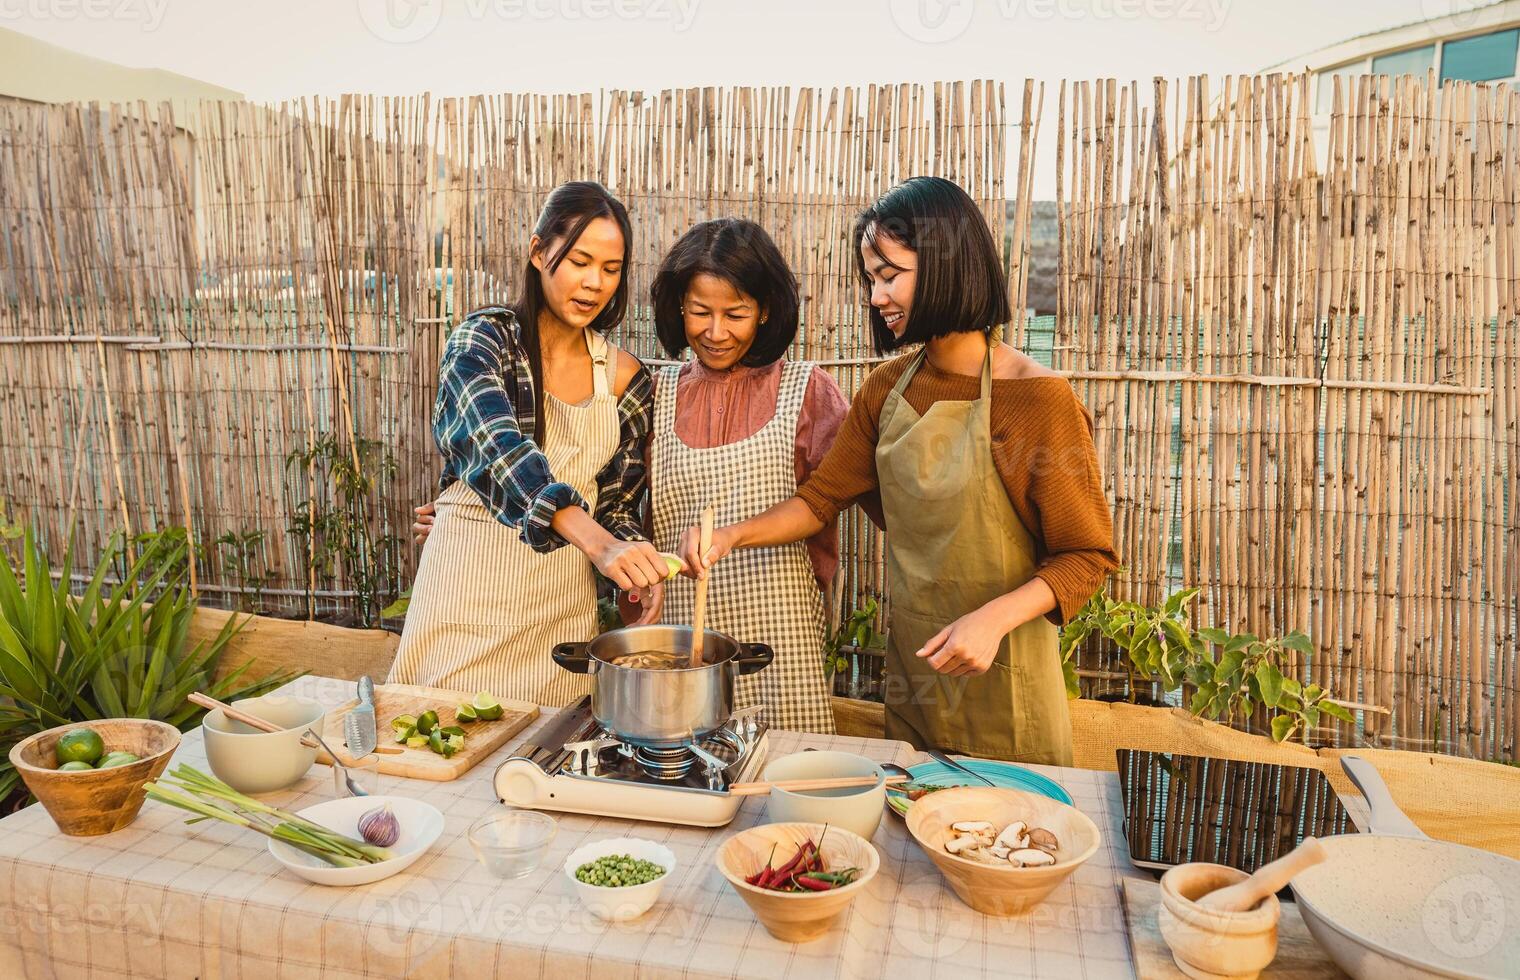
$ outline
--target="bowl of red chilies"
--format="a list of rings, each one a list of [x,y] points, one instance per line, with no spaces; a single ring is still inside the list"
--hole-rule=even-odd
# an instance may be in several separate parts
[[[870,842],[842,828],[810,823],[766,824],[745,830],[727,840],[718,851],[715,864],[771,934],[782,941],[801,942],[820,938],[879,870],[879,856]]]

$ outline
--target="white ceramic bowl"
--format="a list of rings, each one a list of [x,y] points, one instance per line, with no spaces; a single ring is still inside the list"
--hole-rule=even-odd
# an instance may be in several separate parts
[[[267,733],[226,717],[221,709],[213,709],[203,717],[202,728],[207,758],[214,775],[240,792],[252,794],[271,792],[288,787],[303,777],[315,761],[317,749],[301,745],[301,736],[309,728],[320,732],[326,709],[317,701],[291,696],[266,696],[233,702],[237,709],[281,726],[281,732]]]
[[[438,809],[424,802],[405,797],[371,796],[332,800],[297,811],[298,816],[350,837],[359,839],[358,821],[364,814],[377,807],[389,804],[400,824],[400,838],[389,849],[395,856],[387,861],[350,868],[334,867],[281,841],[268,840],[268,849],[275,859],[298,876],[321,885],[349,886],[371,883],[395,875],[415,862],[440,836],[444,828],[444,817]]]
[[[572,852],[564,862],[564,874],[589,911],[598,917],[610,921],[624,921],[640,917],[654,905],[666,880],[670,878],[676,865],[674,854],[667,848],[655,842],[634,838],[614,838],[585,845]],[[664,868],[666,873],[650,882],[639,885],[618,887],[595,886],[581,882],[574,876],[577,868],[600,857],[623,854],[649,861]]]
[[[886,801],[885,772],[877,762],[866,757],[838,751],[803,751],[774,759],[766,766],[761,777],[763,781],[861,776],[876,776],[876,784],[855,788],[809,791],[770,790],[768,805],[769,822],[777,823],[815,823],[841,827],[869,841],[881,822]]]

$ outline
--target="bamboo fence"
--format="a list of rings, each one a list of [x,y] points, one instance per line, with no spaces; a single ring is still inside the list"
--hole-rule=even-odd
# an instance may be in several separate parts
[[[635,229],[631,311],[616,339],[639,356],[658,357],[646,296],[657,258],[691,223],[724,214],[751,217],[769,229],[803,281],[803,324],[793,356],[823,361],[852,393],[874,364],[847,239],[855,212],[890,185],[918,173],[942,174],[964,185],[997,228],[1008,216],[1014,343],[1054,330],[1053,366],[1069,376],[1092,413],[1124,571],[1118,590],[1152,601],[1180,583],[1203,585],[1201,616],[1238,629],[1310,631],[1318,646],[1302,674],[1342,696],[1382,706],[1340,737],[1514,759],[1520,716],[1516,630],[1520,588],[1516,295],[1516,96],[1507,90],[1361,78],[1339,96],[1326,153],[1317,157],[1303,78],[1246,76],[1211,91],[1206,81],[1062,83],[1056,119],[1040,119],[1043,86],[1026,81],[1011,125],[1002,85],[986,82],[820,89],[705,88],[644,93],[312,100],[275,107],[207,102],[193,120],[175,120],[166,106],[0,105],[0,287],[0,500],[10,521],[33,521],[57,553],[72,532],[80,571],[114,530],[186,527],[205,552],[193,570],[205,601],[235,604],[257,585],[266,604],[316,611],[351,608],[360,591],[395,591],[411,577],[410,507],[432,496],[438,465],[428,428],[441,344],[458,312],[506,297],[523,263],[528,230],[549,189],[566,179],[598,178],[627,202]],[[1059,313],[1053,324],[1024,322],[1034,170],[1053,152],[1059,174]],[[856,510],[843,520],[837,611],[884,590],[882,539]],[[375,474],[357,506],[362,554],[333,556],[291,525],[345,510],[335,475],[347,464]],[[263,533],[243,568],[219,537]]]

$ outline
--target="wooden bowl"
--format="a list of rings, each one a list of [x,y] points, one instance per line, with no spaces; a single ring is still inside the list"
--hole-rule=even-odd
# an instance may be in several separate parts
[[[869,842],[849,831],[835,827],[808,823],[782,823],[757,826],[739,833],[725,841],[715,857],[716,866],[772,935],[785,942],[807,942],[824,936],[853,899],[865,888],[880,868],[879,854]],[[794,893],[775,892],[748,884],[744,879],[764,867],[774,848],[776,866],[786,863],[808,837],[818,842],[826,868],[835,869],[858,867],[861,875],[850,885],[824,892]]]
[[[167,723],[145,719],[105,719],[60,726],[28,737],[13,747],[8,757],[33,795],[37,797],[62,832],[76,837],[108,834],[132,823],[146,798],[142,785],[162,774],[180,741],[180,731]],[[88,727],[100,734],[107,751],[128,751],[140,757],[137,762],[100,770],[60,771],[56,768],[55,745],[66,732]]]
[[[961,787],[932,792],[915,801],[905,819],[908,830],[945,877],[959,898],[976,911],[995,916],[1017,916],[1036,906],[1098,849],[1102,837],[1093,821],[1076,808],[1041,795],[1009,788]],[[1055,865],[1031,868],[991,865],[947,853],[943,844],[954,835],[951,823],[983,819],[1001,827],[1018,820],[1050,830],[1059,840]]]

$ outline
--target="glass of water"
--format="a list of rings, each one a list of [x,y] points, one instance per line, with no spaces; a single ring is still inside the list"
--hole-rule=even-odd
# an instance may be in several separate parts
[[[345,774],[364,795],[370,796],[379,794],[380,784],[380,758],[372,754],[352,761],[346,766],[346,770],[336,765],[332,767],[335,792],[336,797],[341,799],[355,795],[350,789],[345,779]]]
[[[478,820],[469,828],[468,839],[478,859],[493,875],[509,879],[520,878],[532,873],[541,863],[556,832],[557,825],[554,819],[540,812],[529,810],[501,809],[488,814]]]

